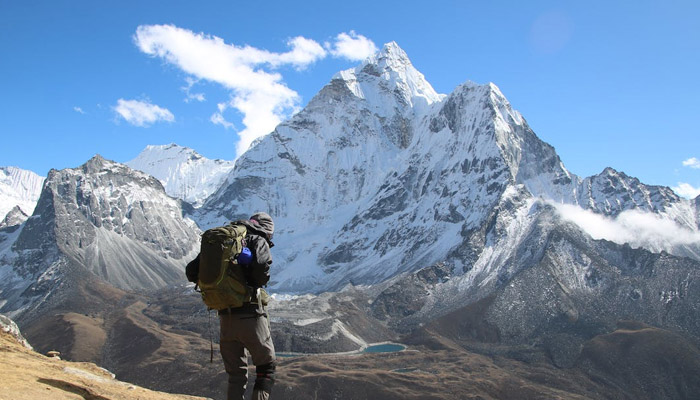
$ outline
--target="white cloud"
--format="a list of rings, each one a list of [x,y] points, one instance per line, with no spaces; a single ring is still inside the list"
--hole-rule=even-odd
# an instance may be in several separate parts
[[[86,114],[84,110],[83,111],[81,107],[74,106],[76,107],[73,107],[74,111],[75,111],[81,114]]]
[[[187,97],[185,101],[187,102],[194,101],[202,102],[206,100],[204,94],[202,93],[187,93]]]
[[[698,196],[700,196],[700,188],[696,188],[691,185],[687,183],[679,182],[677,186],[671,188],[680,196],[691,199],[693,199]]]
[[[288,40],[287,45],[292,48],[292,51],[280,54],[278,60],[270,62],[271,65],[276,66],[284,64],[290,64],[300,69],[302,69],[311,64],[327,56],[327,52],[320,44],[313,40],[299,36]]]
[[[683,161],[683,166],[685,166],[696,169],[700,169],[700,160],[694,157],[693,157]]]
[[[186,81],[187,85],[180,88],[186,94],[186,98],[183,100],[187,103],[191,103],[189,102],[194,101],[202,102],[206,100],[204,93],[192,93],[191,90],[193,86],[197,83],[197,80],[187,76]]]
[[[226,120],[220,112],[216,112],[218,113],[214,113],[210,118],[210,121],[216,125],[222,125],[224,128],[229,129],[235,129],[235,125],[232,123]]]
[[[356,34],[353,30],[348,33],[341,33],[336,37],[336,41],[334,45],[327,44],[332,55],[336,57],[340,57],[355,61],[361,61],[378,51],[378,50],[374,43],[369,39],[362,35]]]
[[[334,49],[328,51],[314,40],[299,36],[287,40],[289,51],[278,53],[252,47],[225,43],[223,39],[202,33],[198,33],[171,25],[143,25],[138,27],[134,36],[134,42],[143,53],[160,58],[189,74],[187,90],[198,80],[204,80],[220,84],[231,91],[231,98],[228,102],[217,104],[218,112],[209,117],[211,122],[229,128],[234,126],[224,118],[223,112],[230,107],[241,113],[244,129],[238,131],[237,157],[246,151],[254,140],[273,131],[278,124],[298,110],[300,99],[298,93],[287,86],[277,68],[284,66],[291,66],[299,71],[329,55],[354,59],[363,59],[369,51],[376,51],[374,44],[368,39],[353,32],[338,35]]]
[[[287,43],[292,49],[285,53],[275,53],[246,46],[241,47],[226,43],[220,38],[190,31],[170,25],[138,26],[134,39],[142,52],[163,59],[195,77],[221,84],[232,91],[232,99],[229,104],[243,114],[244,129],[238,132],[240,139],[237,149],[237,156],[247,149],[255,139],[272,131],[280,122],[294,111],[299,99],[298,94],[285,85],[279,73],[262,70],[265,65],[272,68],[287,64],[298,68],[302,68],[325,56],[325,51],[316,42],[300,37],[292,39]],[[214,123],[222,124],[223,115],[214,115],[210,119]]]
[[[607,217],[573,205],[551,203],[563,218],[576,224],[595,239],[605,239],[620,244],[628,243],[633,247],[643,247],[657,252],[663,250],[671,253],[676,246],[689,245],[697,245],[700,241],[700,232],[684,227],[669,219],[656,214],[637,210],[630,210],[624,211],[614,218]]]
[[[147,127],[159,121],[172,122],[174,121],[174,116],[168,109],[162,108],[147,101],[129,100],[119,99],[114,107],[115,112],[130,124],[141,127]]]

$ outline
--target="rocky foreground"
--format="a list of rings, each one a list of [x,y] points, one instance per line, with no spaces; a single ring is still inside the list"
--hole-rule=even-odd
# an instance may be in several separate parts
[[[22,343],[22,339],[15,336],[3,326],[0,335],[0,372],[0,399],[6,400],[41,399],[50,399],[54,400],[82,398],[88,400],[128,399],[148,400],[205,399],[202,397],[165,393],[150,390],[128,383],[116,380],[110,372],[91,363],[64,361],[57,357],[50,357],[39,354]]]

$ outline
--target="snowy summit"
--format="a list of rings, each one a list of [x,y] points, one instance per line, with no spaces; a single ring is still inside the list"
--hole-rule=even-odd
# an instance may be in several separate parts
[[[184,200],[197,207],[221,185],[227,174],[233,167],[234,161],[212,160],[205,158],[192,149],[174,144],[167,145],[149,145],[134,159],[124,164],[132,168],[146,173],[158,179],[164,185],[167,195]]]

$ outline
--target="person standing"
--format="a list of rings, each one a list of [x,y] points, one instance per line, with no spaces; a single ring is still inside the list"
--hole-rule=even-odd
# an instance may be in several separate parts
[[[240,307],[228,307],[217,310],[220,322],[220,350],[228,377],[227,400],[243,400],[248,379],[248,351],[256,368],[256,376],[253,392],[253,400],[268,400],[275,380],[276,356],[266,307],[268,296],[262,288],[267,284],[270,278],[269,270],[273,260],[269,249],[275,245],[271,242],[274,231],[274,222],[267,213],[259,212],[252,215],[249,220],[235,221],[234,225],[246,226],[245,245],[250,251],[244,273],[247,286],[252,294]],[[196,283],[199,269],[199,256],[187,265],[186,272],[189,280]]]

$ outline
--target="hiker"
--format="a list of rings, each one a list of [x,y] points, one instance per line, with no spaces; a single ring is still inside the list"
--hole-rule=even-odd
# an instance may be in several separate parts
[[[224,296],[217,293],[214,301],[212,293],[231,289],[222,289],[208,290],[202,275],[206,258],[204,242],[208,231],[203,234],[202,252],[186,266],[186,273],[189,280],[198,284],[205,302],[210,309],[217,309],[220,321],[220,350],[228,377],[227,399],[243,400],[248,378],[248,366],[247,349],[256,368],[256,377],[253,392],[253,400],[268,400],[275,378],[275,352],[270,330],[269,319],[265,306],[269,298],[267,294],[262,288],[270,279],[269,271],[272,260],[270,251],[274,229],[273,219],[266,213],[258,212],[251,216],[249,220],[235,221],[226,228],[245,226],[245,236],[240,241],[250,252],[245,249],[234,256],[226,252],[226,261],[230,255],[236,261],[222,263],[231,269],[221,274],[216,284],[224,277],[231,280],[230,287],[245,287],[245,292],[239,300],[221,300]],[[246,280],[240,285],[235,281]],[[219,248],[224,246],[217,244]]]

